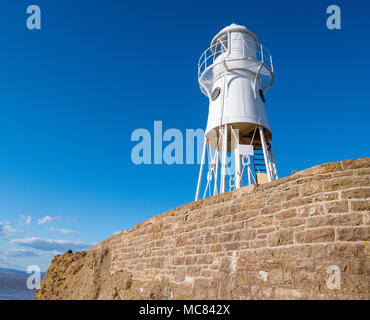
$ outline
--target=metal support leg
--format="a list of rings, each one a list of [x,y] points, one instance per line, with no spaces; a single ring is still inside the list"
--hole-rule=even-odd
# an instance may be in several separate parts
[[[266,142],[264,132],[262,127],[260,125],[259,129],[261,140],[263,151],[265,164],[267,172],[268,177],[268,181],[271,182],[273,180],[271,171],[269,155],[268,154]]]
[[[215,159],[216,157],[215,161],[216,161],[215,165],[216,165],[215,170],[215,174],[214,191],[214,195],[218,194],[218,184],[217,186],[218,180],[218,176],[219,160],[219,148],[217,145],[215,152],[216,152]]]
[[[251,185],[251,176],[250,161],[250,157],[248,154],[247,159],[247,163],[248,179],[248,184]]]
[[[274,180],[278,179],[278,177],[275,161],[272,149],[272,148],[271,146],[270,152],[270,156],[272,169],[273,175]]]
[[[226,124],[224,127],[222,141],[222,155],[221,174],[221,184],[220,193],[224,193],[225,191],[226,176],[227,160],[227,141],[228,127]]]
[[[239,155],[239,181],[240,179],[239,184],[239,188],[243,186],[243,179],[242,164],[242,157],[244,156]]]
[[[241,161],[239,147],[239,142],[238,131],[236,134],[235,131],[231,126],[231,133],[233,140],[233,146],[235,162],[235,188],[238,189],[240,188],[242,183],[241,170]]]
[[[198,200],[199,194],[200,189],[201,181],[203,170],[205,159],[206,150],[207,144],[207,137],[204,137],[204,142],[202,154],[202,157],[200,170],[198,180],[196,193],[195,200],[196,201]]]

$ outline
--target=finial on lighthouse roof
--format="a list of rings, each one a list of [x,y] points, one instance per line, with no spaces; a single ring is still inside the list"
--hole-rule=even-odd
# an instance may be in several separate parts
[[[213,39],[211,43],[211,47],[215,43],[218,38],[222,36],[228,32],[243,32],[248,34],[252,37],[253,37],[256,42],[257,46],[259,42],[259,41],[257,37],[253,32],[249,30],[244,26],[233,23],[231,25],[227,26],[220,31]]]

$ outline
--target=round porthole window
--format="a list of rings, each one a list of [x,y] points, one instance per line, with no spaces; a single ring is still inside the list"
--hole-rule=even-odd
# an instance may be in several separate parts
[[[260,89],[259,88],[259,93],[261,98],[264,103],[265,103],[265,99],[263,91]]]
[[[211,96],[212,100],[213,101],[217,99],[220,94],[221,90],[220,87],[216,87],[213,91]]]

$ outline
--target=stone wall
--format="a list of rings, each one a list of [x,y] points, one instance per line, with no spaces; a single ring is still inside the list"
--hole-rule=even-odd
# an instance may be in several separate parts
[[[188,204],[154,217],[109,239],[90,251],[105,249],[109,251],[111,280],[109,293],[98,298],[135,299],[368,299],[370,282],[370,249],[368,243],[370,236],[370,157],[320,165],[267,184],[244,187],[238,190]],[[39,298],[47,298],[41,291],[37,294]]]

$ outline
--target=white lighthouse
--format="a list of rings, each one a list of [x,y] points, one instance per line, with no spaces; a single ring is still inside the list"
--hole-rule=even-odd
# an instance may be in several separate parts
[[[273,81],[273,69],[272,58],[268,51],[261,45],[255,34],[243,26],[232,24],[219,32],[213,39],[210,47],[204,52],[199,61],[198,68],[198,79],[201,90],[209,99],[209,113],[204,142],[201,166],[198,181],[195,200],[199,200],[202,183],[202,176],[205,162],[207,157],[208,171],[201,196],[205,197],[239,188],[243,185],[249,184],[269,182],[278,178],[271,145],[272,136],[265,108],[265,95],[272,85]],[[228,154],[233,155],[228,163]]]

